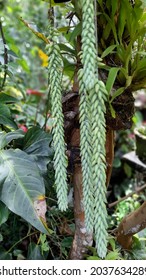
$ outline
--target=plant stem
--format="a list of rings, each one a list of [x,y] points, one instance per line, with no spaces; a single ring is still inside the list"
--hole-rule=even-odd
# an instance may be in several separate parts
[[[39,232],[40,231],[36,231],[32,233],[27,235],[18,241],[11,247],[10,248],[7,252],[8,253],[16,246],[28,237],[29,237]]]
[[[5,85],[7,75],[7,71],[8,65],[7,67],[8,61],[8,53],[6,45],[6,40],[4,34],[1,19],[0,21],[0,31],[3,43],[4,49],[4,77],[1,85],[0,86],[0,92],[2,91]]]

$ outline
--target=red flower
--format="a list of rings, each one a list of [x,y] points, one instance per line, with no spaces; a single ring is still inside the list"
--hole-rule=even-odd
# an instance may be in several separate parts
[[[21,129],[26,133],[28,130],[28,128],[23,124],[18,124],[18,127]]]
[[[30,95],[40,96],[40,98],[43,94],[43,93],[37,90],[32,89],[28,89],[27,88],[26,93]]]

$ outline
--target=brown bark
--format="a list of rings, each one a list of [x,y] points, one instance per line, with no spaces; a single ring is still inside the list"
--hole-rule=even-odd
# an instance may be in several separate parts
[[[106,132],[106,162],[107,166],[106,175],[106,184],[108,188],[108,186],[110,181],[112,170],[113,161],[114,157],[114,131],[109,128],[110,127],[107,127]]]
[[[65,136],[68,147],[69,162],[70,170],[72,174],[74,190],[74,210],[75,228],[75,232],[72,247],[70,253],[70,259],[83,259],[85,254],[87,251],[87,247],[92,245],[93,239],[93,235],[86,232],[84,217],[83,200],[82,173],[81,166],[79,150],[80,144],[79,116],[79,97],[77,92],[78,88],[76,77],[75,76],[74,92],[69,93],[64,96],[63,101],[63,108],[65,119]],[[114,131],[107,126],[106,143],[106,151],[107,173],[107,187],[109,184],[112,170],[112,166],[114,155]]]
[[[93,239],[93,235],[87,232],[85,225],[85,220],[83,204],[83,197],[82,176],[82,171],[81,167],[79,151],[80,141],[80,130],[75,128],[72,132],[71,136],[71,140],[70,145],[71,143],[71,147],[78,147],[78,152],[74,157],[73,172],[73,176],[74,196],[74,210],[75,228],[75,232],[71,250],[70,253],[70,259],[75,260],[80,260],[84,258],[85,253],[87,253],[87,248],[88,246],[92,246]]]
[[[71,250],[70,253],[70,259],[76,260],[79,259],[83,259],[85,254],[87,253],[89,245],[90,246],[92,246],[93,240],[93,234],[88,233],[85,226],[85,219],[83,205],[83,195],[82,176],[81,163],[79,163],[79,153],[76,158],[74,158],[73,182],[74,190],[74,208],[75,228],[75,232]],[[110,179],[112,170],[112,166],[114,155],[114,132],[108,128],[107,127],[106,142],[106,150],[107,172],[107,186],[108,186]],[[75,128],[72,132],[71,137],[71,143],[70,141],[71,147],[79,147],[80,143],[80,130]],[[75,162],[77,161],[78,163]]]
[[[124,249],[130,249],[132,245],[133,239],[132,241],[132,236],[145,228],[146,228],[146,202],[144,202],[139,208],[131,213],[122,220],[118,227],[115,231],[116,236],[119,243]]]
[[[82,184],[82,178],[81,165],[76,164],[74,168],[73,182],[74,186],[74,208],[75,228],[75,232],[71,250],[70,255],[70,259],[75,260],[80,260],[84,259],[84,255],[86,254],[88,250],[87,248],[88,246],[92,246],[93,239],[93,235],[87,232],[85,225],[85,220],[83,204],[83,196],[82,189],[83,191]]]

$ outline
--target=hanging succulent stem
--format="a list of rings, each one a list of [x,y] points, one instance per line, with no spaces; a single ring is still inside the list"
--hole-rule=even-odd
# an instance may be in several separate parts
[[[89,232],[93,232],[94,207],[93,192],[92,170],[92,164],[91,160],[92,156],[91,137],[91,127],[90,112],[90,108],[89,97],[86,93],[86,89],[84,83],[81,78],[79,83],[80,101],[80,150],[82,165],[83,188],[83,195],[85,214],[85,221],[86,227]],[[80,70],[79,75],[79,76],[83,75],[83,70]]]
[[[105,101],[107,97],[107,92],[104,83],[98,80],[97,65],[97,54],[95,28],[95,13],[94,0],[81,0],[82,12],[82,45],[81,60],[83,67],[78,73],[80,92],[80,141],[81,157],[83,177],[83,191],[85,215],[86,226],[89,231],[94,228],[95,237],[98,254],[101,258],[105,257],[107,249],[107,225],[106,218],[107,220],[106,201],[106,165],[105,144],[106,140],[105,117]]]
[[[93,173],[94,195],[95,200],[94,217],[94,226],[95,236],[97,251],[100,257],[103,258],[105,257],[107,249],[107,223],[106,218],[107,220],[106,201],[106,156],[105,147],[106,139],[105,116],[104,118],[105,110],[105,98],[106,92],[103,92],[104,86],[101,81],[97,81],[96,88],[92,90],[91,95],[92,120],[92,142],[93,150],[92,163]]]
[[[57,39],[56,32],[50,25],[50,37],[49,35],[50,44],[47,46],[49,59],[49,68],[48,66],[49,74],[49,86],[51,101],[52,113],[52,117],[54,120],[54,124],[52,132],[53,133],[54,153],[54,160],[55,178],[56,192],[57,190],[58,205],[61,211],[67,210],[67,158],[65,154],[64,128],[64,119],[62,109],[62,81],[63,65],[63,61],[61,56],[59,47],[57,43]]]

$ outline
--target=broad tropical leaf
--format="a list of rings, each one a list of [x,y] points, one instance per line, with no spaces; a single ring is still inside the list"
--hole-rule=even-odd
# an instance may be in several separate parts
[[[10,149],[8,150],[1,150],[0,153],[0,199],[10,210],[23,218],[31,224],[40,231],[47,234],[48,232],[47,227],[44,220],[44,215],[43,217],[39,216],[35,208],[35,202],[39,200],[39,197],[45,196],[45,192],[44,181],[40,175],[39,170],[35,162],[31,158],[31,157],[24,152],[18,149],[14,150]]]
[[[17,125],[16,124],[13,120],[11,116],[11,113],[7,105],[3,104],[1,104],[0,109],[0,124],[4,125],[4,126],[12,128],[17,129]]]
[[[38,127],[34,127],[30,129],[29,129],[24,138],[23,150],[33,158],[34,158],[38,166],[43,173],[47,171],[47,165],[51,158],[53,154],[53,150],[52,149],[50,146],[51,140],[52,142],[52,137],[50,133],[47,133],[40,128]]]
[[[9,103],[13,103],[18,102],[18,99],[10,95],[4,93],[0,93],[0,103],[5,103],[5,104]]]

